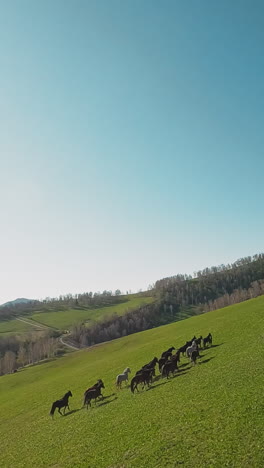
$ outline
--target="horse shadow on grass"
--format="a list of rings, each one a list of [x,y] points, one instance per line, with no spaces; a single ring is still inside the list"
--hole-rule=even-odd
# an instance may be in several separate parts
[[[153,378],[153,382],[157,382],[163,377],[160,375],[158,375]]]
[[[179,367],[179,371],[184,370],[185,372],[185,370],[190,368],[191,367],[187,367],[185,366],[189,366],[189,362],[185,362],[187,363],[180,364]],[[184,368],[186,369],[181,369]]]
[[[154,386],[149,387],[145,390],[147,391],[155,389],[160,386],[165,384],[169,383],[169,380],[164,381],[166,382],[161,382]]]
[[[224,343],[214,344],[213,345],[212,343],[211,348],[215,348],[223,345],[226,343],[222,342]],[[208,349],[210,349],[209,347]]]
[[[175,374],[174,374],[172,378],[176,378],[187,374],[186,370],[190,369],[190,367],[187,368],[183,370],[185,371],[183,371],[179,372]]]
[[[215,358],[215,356],[213,356],[211,357],[199,362],[200,365],[206,363],[207,363],[211,360]]]
[[[112,393],[112,394],[104,396],[103,395],[103,400],[102,401],[110,398],[117,395],[115,394],[117,393]]]
[[[116,396],[110,400],[104,401],[104,400],[100,403],[95,406],[99,407],[104,406],[111,403],[119,398]],[[107,397],[108,398],[111,396]]]
[[[75,410],[71,410],[65,414],[64,413],[64,417],[69,416],[75,413],[80,411],[82,409],[73,409]]]

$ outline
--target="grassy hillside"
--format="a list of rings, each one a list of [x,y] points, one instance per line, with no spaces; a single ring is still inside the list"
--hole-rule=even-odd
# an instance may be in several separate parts
[[[60,311],[44,312],[37,313],[33,314],[30,318],[39,323],[52,327],[60,329],[65,329],[69,328],[76,323],[86,321],[94,320],[98,320],[104,316],[110,315],[114,313],[121,315],[128,311],[129,309],[133,309],[139,307],[140,305],[147,304],[153,301],[155,299],[152,297],[148,297],[132,295],[126,302],[111,306],[99,308],[91,309],[73,309]]]
[[[26,333],[24,332],[34,331],[35,327],[32,326],[28,323],[27,323],[17,320],[13,319],[15,320],[4,321],[0,321],[0,337],[4,335],[13,334]]]
[[[22,370],[16,374],[0,377],[0,399],[1,440],[0,467],[52,467],[56,468],[79,467],[91,468],[174,467],[181,465],[188,467],[263,467],[264,451],[263,414],[263,355],[264,333],[263,320],[264,296],[240,304],[120,339],[94,348],[70,354],[55,361]],[[211,331],[216,346],[203,352],[201,363],[192,368],[185,357],[182,361],[182,372],[169,381],[160,379],[155,382],[152,389],[134,395],[127,389],[116,392],[114,383],[116,375],[127,366],[131,367],[132,373],[171,345],[178,347],[194,334],[206,334]],[[90,410],[81,409],[83,391],[99,378],[103,378],[105,385],[105,401]],[[55,414],[54,421],[48,416],[52,402],[70,389],[73,394],[70,404],[72,412],[65,417]]]

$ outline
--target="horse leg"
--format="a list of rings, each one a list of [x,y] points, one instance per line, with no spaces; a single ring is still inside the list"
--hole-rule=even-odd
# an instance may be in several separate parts
[[[60,408],[58,408],[58,412],[62,415],[61,410],[60,412]]]

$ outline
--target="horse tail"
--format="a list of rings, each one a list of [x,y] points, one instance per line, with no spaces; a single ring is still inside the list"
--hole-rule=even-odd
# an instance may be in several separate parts
[[[56,403],[55,401],[52,405],[50,412],[50,416],[53,416],[56,408]]]

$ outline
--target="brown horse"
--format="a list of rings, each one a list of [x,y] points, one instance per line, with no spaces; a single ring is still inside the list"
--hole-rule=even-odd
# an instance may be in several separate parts
[[[90,388],[85,391],[84,396],[84,401],[83,406],[87,405],[87,409],[88,409],[88,405],[91,406],[91,400],[94,399],[96,405],[96,402],[97,398],[101,397],[101,399],[103,399],[103,395],[101,393],[101,389],[104,388],[105,388],[102,380],[100,379],[95,385],[95,386]]]
[[[98,388],[98,385],[99,387],[102,383],[103,384],[102,387],[103,388],[105,388],[102,380],[100,378],[93,386],[89,388],[84,392],[84,397],[86,393],[91,390]]]
[[[152,375],[153,369],[149,369],[151,370],[141,370],[132,378],[130,387],[133,394],[135,390],[135,388],[138,392],[138,387],[136,386],[140,383],[143,384],[143,388],[146,384],[149,387],[152,380]]]

